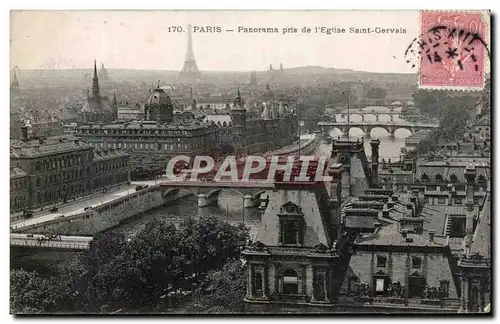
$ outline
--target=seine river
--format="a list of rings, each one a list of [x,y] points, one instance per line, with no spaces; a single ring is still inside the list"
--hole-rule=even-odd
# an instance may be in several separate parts
[[[197,207],[197,199],[194,195],[183,198],[176,205],[160,208],[138,215],[117,227],[109,230],[116,233],[121,233],[127,236],[132,236],[144,226],[148,222],[154,219],[166,220],[178,222],[183,218],[190,215],[196,217],[203,215],[212,214],[229,221],[230,223],[237,224],[242,222],[249,227],[251,232],[254,232],[259,224],[261,215],[257,208],[246,209],[242,207],[243,205],[242,197],[236,192],[229,190],[223,190],[219,197],[219,206],[201,208]],[[382,129],[373,129],[371,133],[371,138],[377,138],[381,141],[380,148],[380,158],[390,159],[394,161],[398,160],[401,148],[404,147],[404,139],[410,135],[409,131],[403,130],[396,131],[395,138],[389,138],[387,132]],[[38,268],[33,262],[37,259],[51,260],[50,263],[54,262],[66,260],[65,253],[55,252],[41,252],[27,258],[22,258],[24,262],[17,261],[12,263],[12,267],[16,267]],[[329,156],[331,151],[331,145],[325,144],[321,144],[317,149],[318,154]],[[351,129],[349,136],[350,140],[363,138],[363,132],[359,129]],[[370,138],[365,138],[365,150],[368,157],[371,155],[370,142]],[[382,107],[369,107],[365,110],[385,111],[389,109]],[[361,121],[361,116],[351,116],[351,122]],[[375,116],[366,115],[365,121],[375,121]],[[331,135],[336,138],[341,132],[334,129]],[[380,121],[389,121],[389,116],[380,116]],[[395,122],[401,120],[397,117],[393,117]],[[336,118],[340,118],[339,114]]]
[[[255,208],[245,210],[242,206],[243,202],[241,197],[238,193],[228,190],[223,190],[219,197],[219,205],[215,207],[207,207],[201,208],[197,207],[197,200],[195,196],[190,196],[183,199],[176,205],[157,209],[143,214],[111,230],[128,235],[132,235],[141,228],[144,224],[153,219],[167,219],[176,222],[189,215],[196,216],[211,214],[216,215],[222,219],[226,219],[232,223],[244,222],[249,227],[251,231],[256,229],[260,221],[260,212]],[[371,138],[378,138],[380,141],[380,159],[384,158],[395,161],[399,159],[401,148],[405,146],[404,139],[411,134],[406,130],[400,130],[396,131],[395,138],[389,138],[387,132],[382,129],[373,129],[371,133]],[[318,154],[329,156],[331,151],[331,145],[325,144],[321,144],[317,150]],[[352,129],[349,134],[350,140],[363,138],[363,132],[359,129]],[[370,138],[365,138],[365,150],[369,158],[371,155]],[[372,110],[383,112],[388,111],[388,108],[382,107],[367,107],[366,110]],[[391,117],[382,115],[378,117],[380,121],[389,121]],[[361,116],[351,116],[351,122],[361,121]],[[364,121],[375,121],[375,116],[367,115]],[[331,135],[336,138],[341,132],[334,130]],[[398,117],[394,117],[394,122],[401,121]],[[341,118],[339,114],[337,118]]]

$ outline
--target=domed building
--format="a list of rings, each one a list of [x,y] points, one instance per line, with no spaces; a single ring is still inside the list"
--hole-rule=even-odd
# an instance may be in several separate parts
[[[171,99],[163,89],[158,86],[156,89],[152,90],[147,101],[145,105],[145,116],[146,120],[152,121],[156,121],[162,123],[171,123],[173,120],[173,113],[174,107]]]
[[[98,78],[97,73],[96,61],[94,61],[94,72],[92,88],[92,94],[87,96],[87,100],[83,107],[77,116],[77,121],[81,124],[85,124],[93,122],[101,122],[106,123],[111,122],[117,119],[117,109],[116,104],[112,104],[107,96],[101,96],[99,86],[99,82]]]

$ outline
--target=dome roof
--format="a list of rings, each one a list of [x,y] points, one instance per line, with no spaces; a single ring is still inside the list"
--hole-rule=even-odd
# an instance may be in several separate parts
[[[169,96],[165,93],[163,89],[159,88],[156,88],[151,92],[149,97],[146,103],[148,105],[156,104],[161,105],[166,105],[171,104],[171,100]]]

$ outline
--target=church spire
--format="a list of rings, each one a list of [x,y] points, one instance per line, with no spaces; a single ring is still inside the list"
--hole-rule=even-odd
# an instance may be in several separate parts
[[[240,90],[238,85],[237,91],[237,95],[235,99],[233,109],[244,109],[243,100],[242,101]]]
[[[97,73],[96,60],[94,60],[94,72],[92,90],[92,96],[98,98],[100,97],[100,94],[99,85]]]

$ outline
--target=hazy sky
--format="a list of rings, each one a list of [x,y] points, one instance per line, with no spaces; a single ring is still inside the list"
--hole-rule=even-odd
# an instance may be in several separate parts
[[[11,13],[11,64],[22,69],[53,68],[91,68],[94,58],[111,68],[178,70],[182,68],[186,52],[187,33],[169,32],[168,27],[181,26],[186,30],[188,22],[195,26],[219,26],[224,30],[220,33],[193,33],[193,44],[195,57],[200,70],[218,70],[233,71],[266,70],[271,63],[277,69],[282,62],[285,68],[310,65],[379,72],[415,72],[404,60],[404,50],[419,33],[418,23],[419,13],[414,11],[332,11],[183,11],[20,11]],[[278,27],[280,34],[248,34],[236,32],[238,27]],[[344,27],[348,33],[327,35],[314,33],[314,27]],[[376,27],[397,29],[404,28],[407,33],[395,34],[378,34],[373,31]],[[349,27],[373,29],[371,34],[359,34],[349,33]],[[300,33],[283,35],[282,28],[296,27]],[[312,28],[311,34],[303,34],[299,31],[305,26]],[[228,28],[235,32],[225,32]]]

